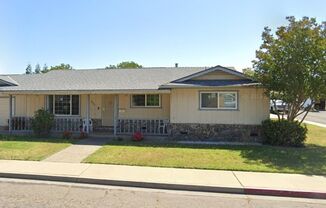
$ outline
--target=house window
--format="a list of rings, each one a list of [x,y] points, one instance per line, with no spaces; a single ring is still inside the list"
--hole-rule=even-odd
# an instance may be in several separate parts
[[[236,109],[237,107],[237,97],[236,99],[237,94],[233,92],[219,92],[219,99],[218,97],[219,103],[219,108],[222,109]]]
[[[51,113],[55,114],[56,115],[79,115],[80,109],[80,100],[79,95],[51,95],[47,96],[47,110]]]
[[[160,107],[160,95],[158,94],[141,94],[137,95],[132,95],[132,99],[131,106],[134,107]]]
[[[145,105],[146,100],[146,96],[144,95],[132,95],[132,106],[135,107],[144,107]]]
[[[217,93],[202,93],[201,96],[201,107],[204,108],[217,108],[218,104],[217,106]]]
[[[200,95],[200,109],[222,109],[220,110],[227,109],[236,109],[238,108],[237,103],[237,92],[201,92]]]

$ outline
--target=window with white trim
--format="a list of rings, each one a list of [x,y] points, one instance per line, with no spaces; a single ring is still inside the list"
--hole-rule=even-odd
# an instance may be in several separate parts
[[[47,110],[51,113],[52,113],[56,115],[64,115],[73,116],[80,115],[80,99],[79,95],[48,95],[46,100],[47,106]]]
[[[227,110],[229,109],[233,109],[233,110],[238,108],[237,103],[237,96],[238,96],[237,92],[227,92],[222,91],[218,92],[200,92],[200,109],[223,109]]]
[[[160,107],[161,99],[160,95],[158,94],[136,94],[131,96],[131,107]]]

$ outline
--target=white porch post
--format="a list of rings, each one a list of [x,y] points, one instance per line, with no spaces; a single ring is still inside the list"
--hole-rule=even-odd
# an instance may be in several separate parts
[[[89,126],[90,112],[90,96],[88,93],[87,97],[86,106],[86,133],[89,134],[89,130],[90,130]]]
[[[13,112],[12,105],[12,100],[13,96],[11,94],[9,97],[9,133],[12,133],[12,119],[13,113],[12,110]]]
[[[114,95],[114,111],[113,115],[114,125],[114,135],[118,134],[117,133],[117,128],[118,114],[118,110],[119,106],[118,99],[119,98],[118,95]]]

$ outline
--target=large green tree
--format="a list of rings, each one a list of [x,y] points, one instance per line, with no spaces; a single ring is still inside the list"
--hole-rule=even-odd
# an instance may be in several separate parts
[[[245,68],[243,69],[242,70],[243,74],[244,74],[249,78],[254,78],[255,73],[253,69],[251,68]]]
[[[276,33],[273,35],[270,28],[266,27],[262,35],[263,43],[258,51],[256,51],[256,60],[254,60],[255,76],[257,80],[262,83],[262,86],[266,88],[266,93],[270,96],[272,100],[282,100],[288,105],[287,118],[290,122],[296,119],[300,114],[304,115],[300,122],[304,120],[307,114],[311,109],[316,101],[323,97],[326,97],[326,22],[318,23],[315,18],[304,17],[298,21],[293,17],[287,17],[288,25],[277,28]],[[308,107],[303,108],[305,102],[309,99],[313,100]],[[282,119],[279,114],[277,118]]]
[[[142,65],[139,64],[133,61],[124,61],[116,65],[111,65],[104,67],[107,69],[117,69],[115,68],[122,69],[129,69],[138,68],[142,68]]]

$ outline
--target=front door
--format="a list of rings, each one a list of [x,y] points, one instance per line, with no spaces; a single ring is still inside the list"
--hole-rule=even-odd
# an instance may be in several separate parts
[[[114,96],[112,95],[102,95],[102,125],[105,126],[113,126],[113,106]]]

